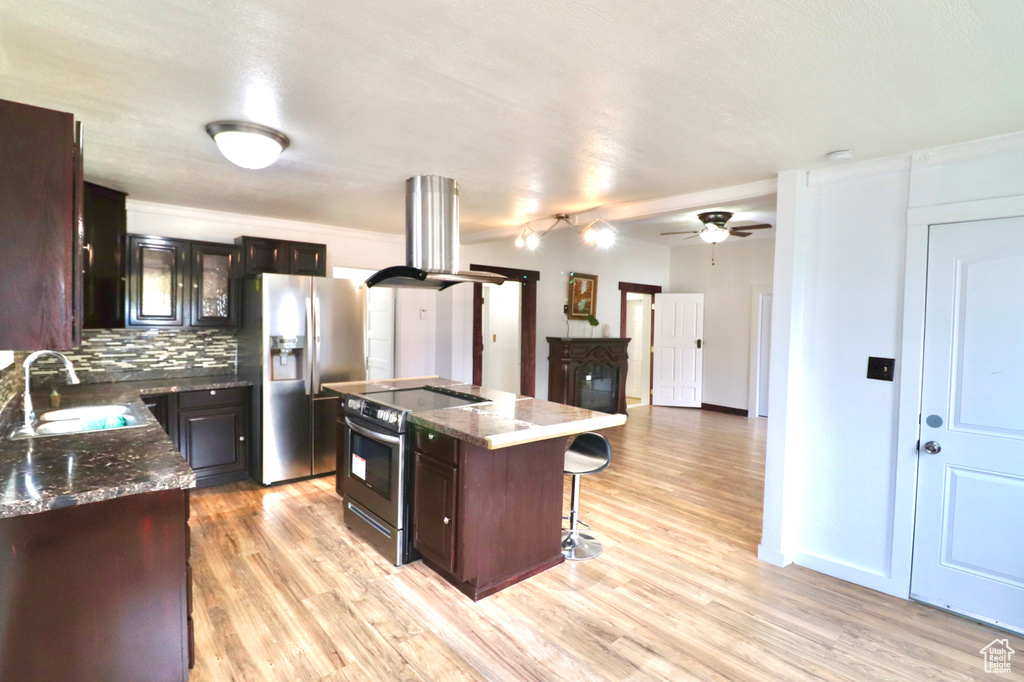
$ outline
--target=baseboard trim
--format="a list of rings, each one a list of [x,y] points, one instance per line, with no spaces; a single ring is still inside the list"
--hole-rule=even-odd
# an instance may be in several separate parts
[[[791,559],[778,550],[767,547],[763,544],[759,544],[757,554],[759,560],[781,567],[784,567],[792,563]]]
[[[736,408],[716,405],[713,404],[701,403],[701,409],[711,411],[745,417],[749,417],[749,413],[747,409]]]
[[[909,599],[910,585],[897,580],[881,571],[855,565],[818,555],[802,552],[796,552],[792,558],[794,563],[809,569],[855,584],[902,599]]]

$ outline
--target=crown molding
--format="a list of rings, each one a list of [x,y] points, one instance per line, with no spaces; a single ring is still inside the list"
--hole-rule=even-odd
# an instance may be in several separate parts
[[[890,174],[910,172],[912,154],[903,154],[896,156],[886,157],[858,162],[848,163],[839,166],[815,169],[807,171],[807,186],[811,187],[859,178]]]
[[[237,226],[242,229],[257,227],[283,231],[304,232],[337,237],[341,236],[357,239],[371,239],[384,242],[404,243],[405,238],[403,234],[394,234],[285,219],[228,212],[129,199],[126,202],[126,210],[135,213],[157,215],[182,219],[227,224]]]

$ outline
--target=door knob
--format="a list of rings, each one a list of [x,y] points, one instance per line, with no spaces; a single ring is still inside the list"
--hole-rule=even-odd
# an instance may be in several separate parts
[[[929,441],[924,444],[925,453],[934,455],[941,452],[941,445],[936,441]]]

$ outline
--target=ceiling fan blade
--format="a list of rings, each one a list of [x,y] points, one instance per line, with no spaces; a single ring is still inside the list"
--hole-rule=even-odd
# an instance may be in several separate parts
[[[773,225],[765,223],[766,224],[761,224],[737,226],[731,229],[746,231],[765,229],[771,229]]]
[[[738,231],[730,231],[730,236],[734,236],[743,238],[746,237],[750,236],[750,232]]]
[[[684,237],[683,241],[695,238],[700,235],[699,234],[698,232],[698,234],[694,234],[688,237]]]
[[[662,237],[663,236],[673,235],[690,234],[699,234],[700,230],[692,230],[690,231],[676,231],[672,232],[660,233]]]

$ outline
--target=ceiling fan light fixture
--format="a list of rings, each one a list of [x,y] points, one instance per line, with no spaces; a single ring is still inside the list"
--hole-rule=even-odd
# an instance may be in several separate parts
[[[290,143],[288,137],[279,131],[257,124],[239,121],[217,121],[206,126],[206,131],[215,142],[222,155],[235,165],[252,170],[265,168],[273,164]]]
[[[699,233],[700,238],[706,243],[715,244],[725,241],[729,236],[729,232],[728,230],[713,224],[709,224],[703,231]]]

